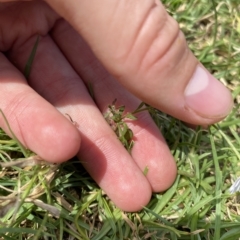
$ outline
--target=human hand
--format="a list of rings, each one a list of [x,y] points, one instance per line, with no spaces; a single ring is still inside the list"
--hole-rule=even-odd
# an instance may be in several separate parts
[[[180,119],[193,124],[210,124],[220,120],[230,111],[232,103],[230,93],[201,66],[197,68],[197,83],[190,79],[199,64],[187,47],[182,34],[177,25],[165,12],[159,2],[150,1],[124,1],[116,3],[110,0],[100,4],[98,1],[56,1],[48,0],[49,4],[71,23],[80,34],[85,38],[95,54],[114,77],[108,74],[92,53],[81,37],[63,20],[42,1],[31,2],[5,3],[0,5],[0,51],[6,54],[0,54],[0,72],[1,108],[6,115],[13,130],[21,142],[46,160],[53,162],[59,162],[69,159],[77,153],[84,166],[100,186],[119,207],[128,211],[136,211],[148,203],[152,191],[162,191],[169,187],[175,179],[176,167],[173,159],[160,133],[146,112],[138,115],[138,120],[128,123],[135,135],[135,144],[130,157],[102,116],[108,106],[116,97],[118,105],[125,105],[127,111],[132,111],[140,104],[140,99]],[[23,77],[22,73],[37,36],[42,35],[28,83]],[[92,83],[97,106],[93,102],[83,84]],[[78,130],[62,114],[68,113],[79,125]],[[116,79],[138,98],[134,97],[114,79]],[[146,165],[149,169],[147,176],[142,175]],[[1,126],[7,131],[6,125],[1,118]],[[17,66],[18,70],[13,65]]]

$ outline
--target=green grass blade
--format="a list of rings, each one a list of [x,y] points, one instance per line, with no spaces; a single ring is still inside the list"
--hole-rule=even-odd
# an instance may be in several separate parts
[[[38,35],[34,45],[29,57],[25,66],[24,73],[24,77],[25,75],[26,79],[28,79],[30,74],[33,62],[37,49],[39,42],[39,37]]]
[[[6,124],[12,136],[12,137],[17,143],[22,152],[25,157],[28,157],[28,155],[25,148],[17,138],[13,131],[12,130],[6,117],[2,110],[0,108],[0,112],[3,117]]]
[[[213,136],[210,127],[209,132],[210,130],[210,139],[212,150],[214,165],[215,169],[216,183],[215,189],[216,205],[216,214],[215,225],[214,240],[219,240],[220,238],[221,220],[221,193],[222,195],[221,187],[223,183],[222,178],[222,172],[221,172],[218,160],[217,152]]]

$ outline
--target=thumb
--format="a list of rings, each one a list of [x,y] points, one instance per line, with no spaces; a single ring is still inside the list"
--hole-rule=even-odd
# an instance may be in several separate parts
[[[111,74],[115,76],[126,88],[142,100],[159,109],[171,115],[189,123],[206,125],[219,121],[227,115],[232,107],[232,100],[230,92],[203,67],[197,60],[188,48],[184,37],[175,20],[168,15],[163,6],[158,0],[145,0],[141,1],[135,0],[124,0],[118,1],[106,0],[102,1],[94,0],[83,0],[79,1],[73,0],[47,0],[48,3],[70,23],[83,36],[90,46],[95,54],[101,61]]]

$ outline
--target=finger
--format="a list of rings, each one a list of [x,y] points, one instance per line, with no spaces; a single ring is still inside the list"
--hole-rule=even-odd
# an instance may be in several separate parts
[[[84,166],[100,186],[116,204],[120,208],[127,211],[135,211],[141,209],[149,200],[151,196],[151,188],[147,180],[120,143],[111,129],[103,118],[101,113],[95,105],[88,93],[84,85],[76,73],[50,38],[47,36],[42,38],[39,44],[30,77],[30,85],[40,94],[55,106],[63,113],[69,114],[73,120],[77,122],[79,126],[78,128],[81,134],[82,140],[79,157]],[[11,58],[21,70],[23,68],[22,62],[26,61],[23,53],[28,52],[34,43],[34,39],[30,39],[25,45],[11,53]]]
[[[50,5],[72,24],[77,31],[85,38],[98,58],[101,60],[104,65],[121,83],[142,100],[161,110],[186,122],[205,125],[213,123],[223,118],[228,114],[232,107],[232,100],[231,95],[225,87],[211,75],[207,71],[196,59],[187,47],[184,37],[177,24],[166,12],[159,0],[136,1],[113,1],[109,0],[101,1],[80,1],[46,0]]]
[[[44,159],[53,162],[61,162],[74,156],[78,151],[80,144],[80,137],[74,126],[53,107],[28,86],[24,77],[7,59],[1,52],[0,54],[0,80],[1,102],[0,107],[5,115],[12,130],[19,140],[24,144],[26,148],[30,149],[35,152]],[[11,134],[6,123],[2,117],[0,117],[0,125],[10,136]]]
[[[135,110],[139,106],[140,102],[139,100],[128,92],[111,76],[107,72],[92,53],[90,49],[85,42],[70,25],[63,21],[59,21],[52,33],[53,38],[69,61],[74,68],[81,76],[86,86],[90,83],[93,90],[94,98],[99,108],[103,113],[107,111],[108,107],[112,103],[114,99],[117,99],[116,105],[118,106],[125,105],[125,112],[130,112]],[[176,173],[176,164],[161,134],[148,113],[147,111],[137,114],[137,120],[133,121],[127,121],[128,125],[133,132],[134,136],[134,146],[131,153],[132,156],[142,172],[147,168],[149,173],[146,176],[152,187],[153,191],[157,192],[165,190],[172,184],[175,179]]]

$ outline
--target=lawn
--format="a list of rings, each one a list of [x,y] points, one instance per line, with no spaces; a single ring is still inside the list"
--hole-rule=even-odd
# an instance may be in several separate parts
[[[55,240],[115,239],[134,240],[142,239],[157,240],[177,239],[190,240],[235,240],[240,239],[240,193],[230,193],[229,189],[233,183],[240,175],[240,119],[239,114],[240,94],[240,7],[239,0],[164,0],[163,3],[174,18],[178,21],[191,49],[199,60],[224,84],[232,91],[235,105],[231,114],[223,121],[206,129],[197,128],[193,129],[186,127],[183,123],[152,108],[148,109],[166,139],[178,166],[178,175],[173,186],[164,193],[154,194],[148,206],[140,212],[134,213],[126,213],[119,210],[96,184],[82,167],[78,159],[73,159],[61,165],[50,165],[40,160],[32,153],[26,150],[15,140],[11,139],[0,129],[0,240],[50,239]]]

